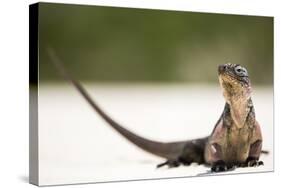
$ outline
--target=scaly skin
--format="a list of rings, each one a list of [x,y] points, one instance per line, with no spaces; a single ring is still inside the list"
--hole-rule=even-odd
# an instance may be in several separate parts
[[[238,65],[232,64],[219,65],[219,78],[220,82],[226,102],[225,108],[214,129],[211,135],[206,137],[192,140],[168,143],[155,141],[144,138],[128,130],[116,122],[104,112],[90,96],[81,84],[77,80],[73,79],[63,66],[61,62],[52,49],[47,49],[52,62],[64,78],[72,83],[73,85],[95,111],[114,129],[129,141],[145,151],[155,155],[166,159],[167,161],[157,166],[160,167],[167,165],[169,167],[176,167],[182,164],[189,165],[194,162],[211,166],[212,171],[218,172],[227,170],[235,166],[239,167],[256,166],[263,164],[261,161],[258,161],[261,151],[262,143],[261,131],[259,125],[255,119],[255,113],[251,98],[251,86],[246,69]]]

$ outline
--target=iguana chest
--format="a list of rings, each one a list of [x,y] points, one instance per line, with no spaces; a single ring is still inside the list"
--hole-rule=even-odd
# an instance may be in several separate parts
[[[222,152],[222,157],[223,157],[225,161],[232,162],[242,162],[246,160],[249,153],[250,147],[250,142],[252,135],[252,130],[247,126],[245,126],[241,128],[235,128],[237,127],[231,128],[226,128],[225,133],[222,139],[222,140],[219,141],[221,146]]]

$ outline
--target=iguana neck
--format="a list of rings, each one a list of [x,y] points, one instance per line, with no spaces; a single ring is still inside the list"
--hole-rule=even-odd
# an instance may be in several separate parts
[[[223,94],[227,104],[226,107],[228,111],[229,109],[229,115],[233,121],[232,126],[236,126],[238,128],[242,128],[245,124],[246,120],[251,108],[252,108],[251,91],[251,87],[250,85],[242,87],[238,84],[232,85],[225,82],[221,82],[223,87]]]
[[[224,125],[225,123],[227,127],[228,126],[234,127],[239,129],[244,127],[245,125],[249,125],[250,127],[253,123],[252,122],[255,118],[255,114],[253,104],[251,98],[248,99],[244,101],[242,100],[238,100],[232,103],[230,103],[226,102],[224,110],[223,117]]]

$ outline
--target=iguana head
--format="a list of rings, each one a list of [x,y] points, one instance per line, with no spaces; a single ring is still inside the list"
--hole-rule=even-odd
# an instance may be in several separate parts
[[[230,106],[231,107],[231,111],[232,117],[238,127],[242,127],[244,125],[250,106],[249,100],[251,96],[251,86],[247,70],[243,67],[237,64],[233,64],[229,63],[227,64],[219,65],[218,70],[220,84],[223,90],[223,94],[226,101]]]
[[[250,82],[247,70],[243,67],[238,64],[233,64],[229,63],[227,64],[219,65],[218,70],[219,76],[219,80],[222,88],[224,92],[224,96],[227,98],[235,97],[237,95],[245,94],[250,92],[251,90]]]

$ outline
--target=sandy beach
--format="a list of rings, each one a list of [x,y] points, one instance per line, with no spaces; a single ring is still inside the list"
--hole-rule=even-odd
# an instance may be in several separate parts
[[[65,184],[127,180],[198,176],[213,175],[206,166],[194,164],[171,169],[166,168],[156,169],[156,165],[164,161],[164,159],[156,157],[141,150],[123,138],[111,128],[96,114],[79,94],[68,84],[55,85],[49,84],[40,84],[39,90],[39,167],[40,185]],[[85,86],[89,92],[104,110],[125,127],[142,136],[155,140],[167,142],[191,139],[205,136],[210,134],[224,107],[224,101],[221,90],[217,85],[157,84],[92,84],[86,83]],[[264,140],[263,149],[270,151],[270,155],[261,155],[265,165],[255,168],[240,168],[233,171],[218,174],[228,174],[273,171],[273,90],[269,87],[254,87],[253,98],[257,119],[261,125]]]

